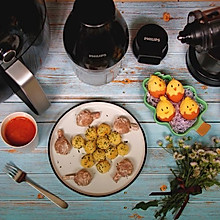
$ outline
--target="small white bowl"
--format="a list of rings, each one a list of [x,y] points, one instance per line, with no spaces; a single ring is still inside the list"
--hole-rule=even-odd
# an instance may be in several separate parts
[[[11,147],[18,150],[22,149],[29,150],[33,150],[37,147],[39,138],[38,135],[38,129],[37,124],[34,118],[30,115],[24,112],[15,112],[9,115],[2,121],[0,129],[1,133],[1,137],[4,143],[10,147]],[[20,146],[14,146],[8,143],[5,137],[5,127],[8,122],[17,117],[23,117],[27,118],[32,121],[36,129],[36,131],[34,136],[30,142],[24,145]]]

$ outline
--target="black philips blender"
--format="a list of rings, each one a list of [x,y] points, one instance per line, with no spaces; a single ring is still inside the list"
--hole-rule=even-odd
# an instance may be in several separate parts
[[[63,40],[66,52],[74,63],[75,72],[79,79],[84,82],[91,85],[102,85],[111,81],[116,77],[119,72],[121,65],[121,61],[127,51],[129,40],[129,36],[127,24],[119,11],[116,7],[113,0],[75,0],[73,7],[73,9],[67,19],[64,28]]]

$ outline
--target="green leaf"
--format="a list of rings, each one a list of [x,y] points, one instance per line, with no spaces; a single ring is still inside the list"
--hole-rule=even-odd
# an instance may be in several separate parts
[[[220,182],[218,180],[214,179],[213,178],[213,183],[218,186],[220,187]]]
[[[177,179],[175,179],[177,178],[173,179],[170,183],[171,192],[173,192],[177,189],[179,184],[178,183]]]
[[[214,179],[210,180],[203,181],[205,182],[203,183],[205,187],[210,187],[214,185],[220,186],[220,184],[218,180]]]
[[[145,202],[141,202],[137,204],[136,205],[132,210],[135,209],[139,209],[146,210],[150,207],[157,207],[158,206],[158,202],[160,201],[156,200],[152,200],[154,201],[150,201],[146,203]]]

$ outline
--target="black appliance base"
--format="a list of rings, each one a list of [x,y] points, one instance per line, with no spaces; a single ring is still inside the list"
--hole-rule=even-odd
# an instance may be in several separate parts
[[[192,76],[198,81],[206,85],[216,87],[220,87],[220,74],[215,75],[208,72],[201,67],[198,61],[195,53],[195,49],[193,47],[189,47],[189,48],[186,55],[186,61],[187,67]]]

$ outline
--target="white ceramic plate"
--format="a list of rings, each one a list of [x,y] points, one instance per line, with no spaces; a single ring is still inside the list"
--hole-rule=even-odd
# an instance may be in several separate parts
[[[110,171],[104,174],[98,172],[95,165],[87,170],[92,174],[93,178],[90,184],[86,186],[79,186],[72,180],[62,180],[64,175],[78,172],[79,170],[83,168],[80,163],[80,159],[85,153],[84,149],[77,150],[74,147],[68,155],[61,155],[57,153],[54,148],[55,141],[57,140],[57,133],[58,129],[63,129],[66,138],[71,142],[72,137],[78,134],[84,135],[87,127],[81,127],[76,125],[76,115],[82,110],[87,109],[91,111],[98,111],[101,113],[101,117],[92,122],[91,126],[98,125],[101,123],[108,123],[112,128],[115,118],[122,115],[127,117],[131,122],[139,124],[137,120],[126,110],[119,106],[108,102],[88,102],[75,106],[62,115],[53,127],[49,140],[49,148],[48,150],[50,162],[53,169],[59,180],[65,185],[71,189],[79,193],[90,196],[105,196],[113,194],[125,188],[134,181],[142,169],[146,158],[147,146],[144,133],[141,127],[137,130],[133,130],[126,134],[122,134],[122,140],[127,141],[130,147],[129,154],[123,157],[118,155],[111,163]],[[116,171],[116,164],[125,158],[130,159],[134,166],[134,170],[131,176],[123,177],[116,183],[113,181],[113,177]]]

